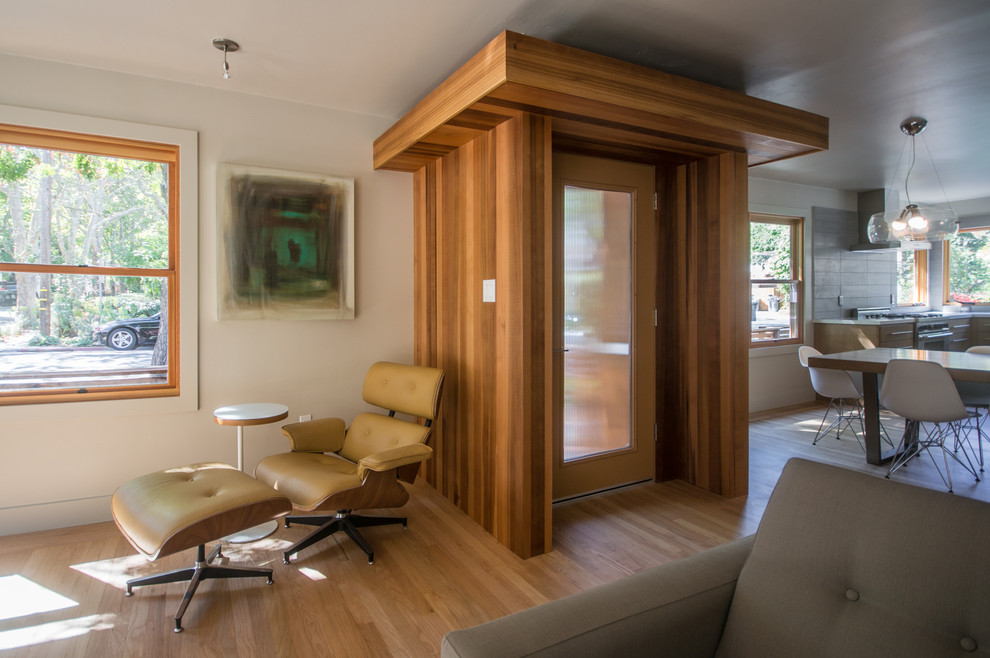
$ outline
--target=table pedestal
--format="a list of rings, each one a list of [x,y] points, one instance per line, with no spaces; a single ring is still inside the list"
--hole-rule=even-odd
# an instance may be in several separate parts
[[[237,468],[243,472],[243,434],[244,426],[263,424],[285,419],[289,410],[285,405],[266,403],[250,403],[226,406],[214,410],[215,422],[222,425],[234,425],[237,429]],[[278,522],[273,520],[238,532],[222,538],[227,543],[248,543],[259,540],[270,535],[275,532],[278,526]]]

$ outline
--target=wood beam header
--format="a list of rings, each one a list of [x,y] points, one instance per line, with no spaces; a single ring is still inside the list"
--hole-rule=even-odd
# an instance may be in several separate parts
[[[702,159],[723,152],[745,153],[750,166],[820,151],[828,148],[828,118],[685,78],[505,30],[385,132],[374,143],[374,168],[413,172],[523,111],[553,117],[555,138],[650,145],[659,150]]]

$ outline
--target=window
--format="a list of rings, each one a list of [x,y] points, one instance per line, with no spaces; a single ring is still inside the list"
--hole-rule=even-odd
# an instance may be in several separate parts
[[[179,278],[178,257],[179,146],[0,123],[0,340],[0,350],[7,352],[0,361],[0,405],[179,395]]]
[[[803,265],[802,260],[803,218],[758,214],[750,214],[751,278],[751,347],[800,343],[803,312]]]
[[[980,304],[990,304],[990,228],[961,230],[944,243],[944,281],[945,301]]]
[[[900,250],[896,252],[896,279],[895,303],[900,306],[906,306],[919,304],[924,305],[928,303],[928,264],[927,251]]]

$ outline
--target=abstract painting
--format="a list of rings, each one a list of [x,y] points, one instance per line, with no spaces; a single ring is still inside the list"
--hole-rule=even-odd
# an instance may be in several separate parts
[[[260,168],[224,163],[219,165],[217,174],[218,224],[219,228],[218,319],[350,319],[354,317],[354,178]]]

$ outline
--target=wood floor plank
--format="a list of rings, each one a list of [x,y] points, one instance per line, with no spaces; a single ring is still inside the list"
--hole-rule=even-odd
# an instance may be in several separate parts
[[[411,487],[411,500],[400,512],[409,518],[409,527],[389,526],[367,529],[366,536],[377,552],[374,566],[347,537],[333,537],[294,556],[291,565],[283,565],[280,552],[310,531],[305,525],[279,529],[275,535],[257,543],[224,547],[228,563],[272,567],[275,583],[268,587],[263,578],[206,581],[200,586],[184,618],[185,633],[172,634],[172,619],[186,584],[136,588],[134,597],[123,597],[123,583],[129,578],[193,564],[194,550],[150,563],[136,555],[111,522],[0,538],[0,577],[18,575],[75,602],[70,607],[0,620],[0,649],[5,657],[68,656],[105,658],[111,656],[286,656],[437,656],[443,634],[606,583],[754,532],[785,461],[796,455],[884,477],[885,469],[867,464],[859,444],[846,432],[840,440],[828,437],[811,446],[824,408],[816,405],[752,417],[750,424],[750,495],[726,499],[679,481],[641,485],[559,504],[554,509],[554,551],[525,561],[504,547],[441,495],[421,482]],[[935,489],[945,488],[930,462],[918,460],[893,478]],[[955,494],[990,501],[990,483],[975,483],[954,466]],[[884,421],[892,437],[900,436],[898,421],[888,415]]]

